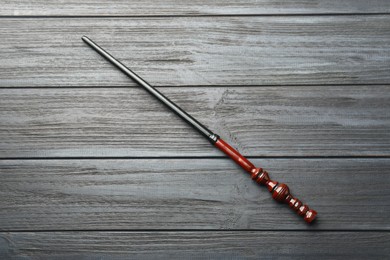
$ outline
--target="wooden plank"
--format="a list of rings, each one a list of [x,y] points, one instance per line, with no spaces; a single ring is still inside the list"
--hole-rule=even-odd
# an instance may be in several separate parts
[[[386,259],[390,253],[389,247],[390,239],[390,233],[386,232],[285,232],[263,231],[219,232],[188,232],[44,232],[0,233],[0,256],[4,259],[127,259],[246,259],[370,259]]]
[[[85,230],[208,229],[327,230],[389,230],[390,206],[390,192],[388,188],[390,179],[390,159],[255,159],[254,163],[268,170],[272,179],[289,184],[292,193],[319,213],[317,222],[312,225],[308,225],[286,205],[276,203],[271,197],[267,189],[254,183],[245,172],[228,159],[135,159],[131,160],[0,160],[0,216],[1,230]]]
[[[189,17],[137,18],[100,18],[48,19],[1,19],[0,41],[2,62],[0,64],[0,87],[58,86],[123,86],[134,85],[129,79],[82,42],[80,38],[83,34],[87,34],[155,86],[202,85],[244,85],[347,84],[383,84],[390,83],[390,16],[303,16],[275,17],[200,17],[196,19]]]
[[[198,15],[224,15],[263,14],[267,15],[274,14],[311,14],[348,13],[381,13],[390,12],[390,6],[389,1],[383,0],[374,0],[370,1],[356,0],[311,0],[277,1],[267,0],[235,1],[218,0],[214,1],[198,0],[199,1],[180,0],[182,1],[174,0],[154,1],[150,0],[142,1],[128,1],[124,0],[108,1],[97,1],[88,0],[82,1],[66,0],[59,3],[45,0],[22,0],[18,1],[4,0],[1,3],[0,15],[13,16],[32,16],[36,15],[67,16],[74,16],[78,15],[87,16],[147,16],[170,15],[185,15],[189,16]]]
[[[267,15],[274,14],[313,14],[348,13],[384,13],[390,11],[390,6],[387,0],[374,0],[369,3],[361,0],[354,1],[350,0],[339,1],[331,0],[321,1],[317,0],[289,1],[272,1],[268,0],[237,2],[239,1],[207,1],[203,0],[197,1],[188,1],[166,0],[157,2],[149,0],[140,2],[138,1],[132,1],[116,0],[114,5],[112,1],[104,1],[94,2],[90,0],[80,2],[69,0],[54,4],[50,1],[40,0],[29,1],[23,0],[21,1],[2,1],[2,8],[0,11],[0,15],[15,16],[51,15],[66,16],[73,16],[77,15],[88,16],[141,16],[176,15],[185,15],[189,16],[198,15],[227,15],[263,14]]]
[[[207,88],[197,87],[175,88],[160,88],[161,91],[247,156],[390,156],[390,85],[385,86],[326,86],[264,87],[223,87]],[[138,88],[105,88],[23,89],[0,89],[0,158],[41,157],[118,157],[203,156],[225,156],[189,126],[142,89]]]

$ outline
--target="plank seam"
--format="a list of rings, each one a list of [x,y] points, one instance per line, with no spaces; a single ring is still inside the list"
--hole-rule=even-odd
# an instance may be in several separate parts
[[[194,17],[192,18],[201,17],[262,17],[288,17],[311,16],[376,16],[389,15],[390,12],[377,12],[359,13],[355,12],[353,13],[292,13],[268,14],[264,13],[252,14],[194,14],[172,15],[0,15],[0,19],[7,19],[11,18],[24,19],[28,19],[32,18],[37,19],[45,19],[50,18],[57,19],[55,18],[61,19],[88,18],[86,19],[93,18],[99,19],[102,18],[185,18]]]
[[[371,232],[386,233],[390,232],[390,230],[386,229],[364,229],[360,230],[356,229],[276,229],[215,229],[161,229],[119,229],[62,229],[34,230],[10,230],[0,230],[0,234],[2,232],[24,233],[31,232],[41,233],[62,232],[115,232],[130,232],[134,233],[147,232],[159,232],[163,233],[167,232],[352,232]]]
[[[337,84],[295,84],[273,85],[178,85],[174,86],[164,85],[159,86],[154,84],[154,87],[159,88],[220,88],[238,88],[243,87],[248,88],[283,87],[317,87],[322,86],[320,87],[343,86],[378,86],[389,85],[390,82],[386,82],[382,83],[349,83],[343,84],[345,83]],[[141,88],[138,86],[131,85],[127,86],[112,85],[114,86],[7,86],[5,87],[0,85],[0,89],[92,89],[114,89]]]
[[[142,160],[153,159],[176,160],[180,160],[203,159],[230,159],[226,156],[153,156],[137,157],[129,156],[131,157],[121,156],[104,157],[96,156],[88,156],[84,157],[0,157],[0,161],[5,160]],[[390,155],[384,155],[379,156],[375,155],[338,156],[247,156],[243,155],[247,158],[252,159],[316,159],[390,159]]]

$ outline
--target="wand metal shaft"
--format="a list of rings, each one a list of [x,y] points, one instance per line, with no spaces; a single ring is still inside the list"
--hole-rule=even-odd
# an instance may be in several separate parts
[[[317,211],[310,209],[299,200],[291,195],[287,185],[270,179],[268,172],[260,168],[255,167],[251,162],[218,136],[204,126],[157,90],[111,55],[87,37],[83,35],[82,40],[132,79],[146,89],[151,94],[167,106],[173,111],[207,138],[213,144],[227,155],[234,161],[250,174],[252,179],[256,182],[267,187],[276,201],[287,204],[302,217],[304,217],[304,220],[309,223],[316,219]]]
[[[184,120],[191,125],[212,142],[215,143],[218,139],[216,135],[211,131],[195,119],[166,97],[156,89],[123,64],[115,58],[86,36],[82,36],[82,40],[86,43],[105,58],[132,79],[147,90],[151,94],[167,106]]]

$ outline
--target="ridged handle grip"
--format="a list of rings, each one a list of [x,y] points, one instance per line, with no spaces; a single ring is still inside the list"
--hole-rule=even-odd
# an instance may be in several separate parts
[[[266,171],[261,168],[254,168],[251,174],[251,178],[258,183],[267,186],[268,190],[271,192],[272,196],[276,201],[287,204],[295,211],[296,211],[298,215],[303,216],[304,220],[308,223],[310,223],[316,218],[317,212],[311,209],[306,205],[305,205],[298,199],[294,197],[290,194],[289,188],[286,184],[277,182],[270,179],[267,171]]]
[[[220,137],[215,143],[215,145],[249,173],[251,174],[251,178],[258,183],[267,186],[268,190],[271,192],[272,196],[276,201],[287,204],[299,215],[302,216],[307,223],[311,223],[316,217],[317,213],[316,211],[311,209],[306,205],[303,204],[299,199],[295,198],[290,194],[289,187],[283,183],[279,183],[270,179],[268,173],[261,168],[257,168],[247,159],[223,140]]]

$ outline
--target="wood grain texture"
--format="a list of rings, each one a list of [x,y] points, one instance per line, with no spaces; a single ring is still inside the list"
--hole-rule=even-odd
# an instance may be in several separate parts
[[[279,0],[217,1],[195,0],[134,0],[92,1],[0,0],[0,259],[331,259],[386,259],[390,254],[390,10],[390,0]],[[265,188],[254,183],[246,173],[189,127],[84,44],[80,38],[84,34],[89,36],[244,154],[254,157],[253,163],[268,170],[272,179],[289,184],[292,194],[319,212],[317,221],[309,226],[285,205],[276,203]]]
[[[271,197],[267,189],[259,186],[251,180],[250,176],[228,159],[154,159],[108,160],[0,160],[0,227],[1,231],[20,230],[100,230],[208,229],[324,230],[389,230],[390,208],[389,172],[390,166],[390,159],[254,159],[254,163],[267,169],[273,179],[286,183],[291,187],[291,192],[318,212],[318,219],[312,225],[308,225],[286,205],[275,202]]]
[[[173,88],[161,88],[160,90],[185,110],[214,131],[243,154],[249,156],[390,156],[390,85],[385,86],[334,86],[256,87],[205,88],[199,87]],[[20,157],[116,157],[225,156],[198,133],[142,89],[136,88],[112,88],[16,89],[0,89],[0,158]]]
[[[197,17],[131,18],[91,18],[57,19],[1,19],[0,38],[0,58],[0,87],[58,86],[124,86],[135,85],[130,80],[81,41],[80,36],[86,34],[155,86],[212,85],[283,85],[307,84],[311,85],[326,84],[388,84],[390,80],[390,16],[384,15],[372,16],[301,16],[279,17]]]
[[[16,259],[111,259],[246,259],[345,259],[346,257],[356,259],[386,259],[390,253],[389,247],[390,239],[390,233],[366,232],[284,232],[262,231],[243,231],[239,232],[91,232],[54,232],[48,233],[44,232],[36,233],[29,232],[17,233],[0,233],[0,257]]]
[[[381,13],[390,12],[390,5],[389,1],[383,0],[373,0],[369,1],[359,0],[294,0],[290,1],[256,0],[245,1],[221,0],[214,1],[206,0],[199,0],[195,1],[185,0],[166,0],[162,1],[142,0],[144,1],[136,0],[128,1],[124,0],[106,1],[98,1],[88,0],[82,1],[68,0],[57,2],[42,0],[22,0],[16,1],[6,0],[2,0],[1,3],[0,15],[13,16],[32,16],[36,15],[63,16],[73,16],[77,15],[88,16],[148,16],[171,15],[184,15],[188,16],[201,15],[224,15],[263,14],[267,15],[274,14],[311,14],[348,13]]]

